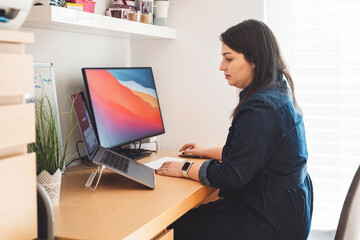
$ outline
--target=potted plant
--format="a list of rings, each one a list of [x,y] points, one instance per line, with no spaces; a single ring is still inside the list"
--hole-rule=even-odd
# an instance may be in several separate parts
[[[38,182],[43,185],[52,201],[53,205],[58,205],[59,201],[61,181],[61,176],[64,169],[66,158],[66,154],[69,140],[72,130],[72,114],[74,106],[72,102],[69,117],[68,130],[63,149],[61,149],[59,129],[56,124],[57,113],[51,105],[48,96],[42,92],[40,99],[35,99],[35,105],[36,117],[35,126],[36,138],[35,142],[29,145],[29,152],[36,152],[36,154]]]

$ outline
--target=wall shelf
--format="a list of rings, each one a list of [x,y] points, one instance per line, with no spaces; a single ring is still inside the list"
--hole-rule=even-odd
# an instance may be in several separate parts
[[[141,23],[95,14],[60,7],[50,6],[33,6],[23,26],[26,27],[62,31],[81,33],[121,38],[134,39],[175,39],[175,30],[171,28]]]

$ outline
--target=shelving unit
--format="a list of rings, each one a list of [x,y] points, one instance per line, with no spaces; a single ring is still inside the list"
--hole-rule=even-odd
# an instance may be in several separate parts
[[[34,43],[34,34],[32,33],[0,29],[0,133],[0,207],[0,239],[35,239],[37,236],[37,208],[36,185],[36,166],[35,153],[27,153],[27,144],[35,141],[35,109],[34,104],[26,104],[24,94],[34,92],[33,81],[33,56],[25,54],[25,44]]]
[[[60,7],[52,6],[33,6],[23,26],[25,27],[64,31],[106,36],[133,39],[175,39],[175,30],[171,28],[141,23],[95,14]]]

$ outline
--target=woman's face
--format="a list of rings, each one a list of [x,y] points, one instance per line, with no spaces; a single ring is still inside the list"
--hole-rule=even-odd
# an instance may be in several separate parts
[[[223,43],[222,46],[222,61],[220,66],[220,70],[224,72],[225,77],[228,81],[229,85],[242,89],[243,89],[250,85],[252,81],[254,76],[254,72],[255,64],[250,62],[246,61],[244,55],[233,50]]]

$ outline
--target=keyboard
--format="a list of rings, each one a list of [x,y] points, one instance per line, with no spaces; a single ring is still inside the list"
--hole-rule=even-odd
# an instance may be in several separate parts
[[[129,164],[129,159],[127,159],[127,158],[109,151],[105,151],[100,161],[102,163],[105,165],[107,165],[115,169],[117,169],[126,173],[127,173]]]
[[[146,151],[135,151],[129,150],[131,151],[125,151],[121,152],[121,154],[127,157],[132,159],[133,160],[138,160],[147,156],[151,155],[152,152]]]
[[[147,150],[139,149],[123,149],[116,147],[115,148],[111,148],[111,150],[120,154],[124,156],[133,160],[138,160],[147,156],[151,155],[152,152]]]

